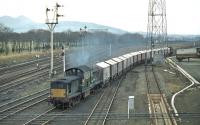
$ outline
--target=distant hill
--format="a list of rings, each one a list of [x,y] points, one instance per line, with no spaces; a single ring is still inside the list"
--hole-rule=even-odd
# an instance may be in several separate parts
[[[24,16],[20,16],[15,18],[13,17],[7,16],[4,16],[0,17],[0,23],[1,23],[13,29],[15,33],[16,32],[26,32],[32,29],[48,29],[47,25],[43,23],[37,23]],[[72,21],[60,21],[58,25],[56,26],[55,31],[58,32],[70,30],[73,31],[79,31],[80,28],[85,26],[85,24],[88,28],[89,29],[108,29],[108,33],[109,32],[117,34],[123,34],[128,32],[120,29],[119,29],[107,26],[97,24],[93,23],[84,22]]]

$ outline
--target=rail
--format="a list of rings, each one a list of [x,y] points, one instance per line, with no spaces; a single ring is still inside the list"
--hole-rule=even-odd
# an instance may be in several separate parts
[[[52,108],[41,114],[30,120],[23,124],[24,125],[26,125],[30,124],[35,120],[42,116],[43,116],[48,113],[55,109],[55,107]]]
[[[111,107],[113,103],[115,97],[120,85],[122,79],[120,79],[119,83],[115,91],[110,104],[106,113],[106,115],[103,121],[102,125],[104,125],[106,122],[107,117]]]
[[[49,93],[50,92],[44,92],[46,93],[42,93],[42,94],[32,98],[30,98],[27,100],[23,102],[21,102],[17,104],[5,109],[1,111],[0,112],[1,113],[3,117],[0,118],[0,121],[17,113],[29,108],[30,107],[31,107],[37,104],[46,100]],[[34,103],[29,104],[30,102],[34,101]],[[42,99],[39,99],[40,97]],[[37,101],[38,98],[39,100]],[[4,116],[3,114],[4,112]]]
[[[172,116],[170,114],[169,106],[166,99],[160,86],[159,83],[158,79],[155,73],[154,67],[152,65],[152,71],[155,82],[158,89],[158,93],[154,92],[156,91],[151,92],[150,89],[151,89],[150,85],[149,81],[150,83],[147,73],[147,66],[145,66],[145,74],[147,85],[148,93],[147,97],[148,95],[149,107],[150,117],[154,119],[155,120],[152,120],[153,123],[157,125],[157,124],[161,124],[158,122],[163,122],[163,124],[170,125],[176,125],[176,123]],[[162,114],[162,120],[159,118],[157,118],[157,113],[158,115],[157,110],[159,109],[155,108],[159,106],[160,108],[160,113]],[[166,113],[167,118],[166,119],[163,115],[164,114]]]
[[[110,103],[109,101],[108,109],[107,107],[105,115],[101,124],[104,125],[105,125],[106,121],[107,118],[112,105],[115,97],[120,85],[121,81],[123,78],[120,78],[118,82],[118,84],[114,91],[114,93],[112,97]],[[84,125],[88,125],[89,123],[89,121],[92,117],[93,114],[94,116],[95,112],[95,111],[99,105],[102,100],[103,96],[104,96],[106,92],[104,89],[104,91],[101,95],[97,102],[93,108],[90,114],[84,124]]]
[[[19,101],[23,101],[23,99],[30,99],[31,96],[36,96],[36,95],[41,93],[45,91],[48,91],[50,89],[43,89],[39,91],[28,95],[22,97],[11,101],[3,104],[1,106],[0,104],[0,108],[4,108],[5,110],[5,106],[10,106],[10,104],[14,104],[18,102]]]
[[[23,78],[13,81],[11,81],[11,82],[0,86],[0,92],[1,92],[5,91],[14,87],[16,87],[23,84],[31,81],[35,79],[38,79],[43,78],[41,79],[46,78],[50,77],[48,76],[49,74],[48,75],[49,71],[47,70],[41,70],[41,72],[37,72],[33,74],[28,75],[30,76],[24,77]],[[59,66],[55,67],[56,70],[60,71],[62,67],[63,66]]]

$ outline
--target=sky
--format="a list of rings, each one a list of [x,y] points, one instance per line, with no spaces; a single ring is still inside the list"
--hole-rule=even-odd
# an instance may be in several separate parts
[[[148,15],[147,17],[148,9],[148,4],[149,0],[56,0],[61,4],[65,6],[60,10],[60,14],[62,14],[65,16],[59,20],[72,21],[90,22],[114,27],[122,29],[131,32],[146,32],[147,27],[147,23]],[[168,34],[200,34],[200,0],[166,0],[167,12],[167,26]],[[51,5],[52,1],[55,2],[55,0],[1,0],[0,9],[0,16],[9,16],[16,17],[22,15],[27,17],[36,22],[45,23],[45,8]]]

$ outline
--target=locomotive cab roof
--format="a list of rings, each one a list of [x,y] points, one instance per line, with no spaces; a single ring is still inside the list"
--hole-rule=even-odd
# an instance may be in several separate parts
[[[70,76],[66,76],[65,78],[53,81],[50,83],[57,84],[68,84],[75,80],[81,79],[81,77],[79,76],[72,75]]]
[[[76,68],[79,69],[83,71],[84,72],[92,71],[91,70],[91,68],[85,65],[83,65]]]
[[[91,68],[85,65],[81,65],[81,66],[70,68],[65,71],[66,72],[72,70],[80,70],[82,72],[86,72],[91,71]]]
[[[83,74],[92,70],[91,68],[85,65],[83,65],[78,67],[72,68],[70,68],[65,71],[66,76],[70,76],[73,75],[78,76],[76,75],[81,76],[83,77]]]

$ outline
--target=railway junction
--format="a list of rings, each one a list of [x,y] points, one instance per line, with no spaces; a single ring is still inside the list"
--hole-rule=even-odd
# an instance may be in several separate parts
[[[78,104],[71,108],[63,110],[61,109],[56,109],[53,105],[48,104],[47,99],[49,95],[49,88],[48,73],[44,74],[45,70],[46,65],[45,62],[48,62],[48,58],[41,60],[41,74],[45,75],[40,79],[41,75],[37,75],[37,73],[33,76],[35,68],[34,62],[29,65],[29,68],[13,68],[9,70],[5,70],[6,68],[0,69],[9,75],[6,75],[13,79],[3,78],[7,76],[1,75],[1,80],[8,80],[2,83],[0,97],[1,101],[0,106],[0,124],[14,124],[18,125],[25,124],[23,125],[34,124],[50,124],[54,125],[56,124],[60,125],[68,123],[72,125],[106,124],[110,125],[115,124],[119,125],[124,124],[130,125],[133,124],[144,125],[149,124],[156,125],[164,124],[171,125],[187,125],[185,124],[195,125],[199,123],[199,106],[198,100],[199,88],[197,84],[193,86],[176,96],[175,101],[174,101],[178,116],[174,112],[173,108],[171,105],[171,100],[174,94],[183,89],[191,84],[188,78],[172,67],[169,63],[157,64],[153,66],[153,71],[151,66],[147,66],[143,64],[136,66],[125,75],[119,79],[112,82],[110,86],[99,90]],[[200,63],[199,59],[193,59],[189,62],[185,61],[181,62],[177,62],[175,58],[171,58],[174,62],[182,68],[198,81],[199,81],[198,69]],[[134,110],[130,110],[129,119],[127,114],[128,104],[128,96],[134,96]],[[117,53],[127,53],[126,51],[122,50]],[[12,74],[15,72],[21,72],[21,75],[17,74]],[[100,54],[102,51],[102,58],[104,55],[103,51],[99,49]],[[59,74],[63,74],[61,70]],[[15,83],[22,83],[18,85]],[[60,62],[58,57],[58,63]],[[26,67],[26,65],[22,66]]]
[[[48,27],[51,34],[50,38],[44,39],[42,35],[49,32],[41,30],[31,31],[27,32],[28,37],[24,39],[26,33],[16,33],[5,26],[5,39],[3,31],[2,38],[6,40],[1,42],[1,51],[7,55],[10,51],[14,52],[19,50],[19,54],[22,50],[26,53],[26,50],[31,53],[33,48],[37,54],[33,57],[21,56],[17,61],[9,58],[0,60],[0,125],[101,125],[200,125],[200,103],[199,98],[200,72],[200,48],[195,48],[192,46],[198,46],[195,40],[200,40],[194,36],[188,36],[180,42],[178,36],[171,35],[167,36],[167,31],[166,4],[165,0],[149,0],[147,29],[146,33],[125,34],[121,35],[117,34],[109,33],[107,28],[96,32],[87,32],[87,26],[80,28],[80,32],[75,31],[66,31],[54,34],[54,29],[59,22],[58,19],[63,16],[60,12],[61,5],[57,2],[52,6],[47,5],[45,9],[46,18],[45,23]],[[95,9],[91,3],[90,7],[83,5],[85,8]],[[114,10],[114,15],[124,14],[124,12],[120,13]],[[191,42],[195,41],[194,45],[185,45]],[[119,16],[120,20],[126,19],[123,16]],[[34,38],[38,43],[34,46]],[[56,49],[62,46],[62,51]],[[8,43],[13,41],[13,46]],[[39,35],[34,36],[37,31]],[[0,26],[4,29],[4,24]],[[42,53],[40,47],[44,49]],[[129,23],[125,26],[131,26]],[[68,26],[62,25],[63,28]],[[57,41],[54,41],[55,37]]]

